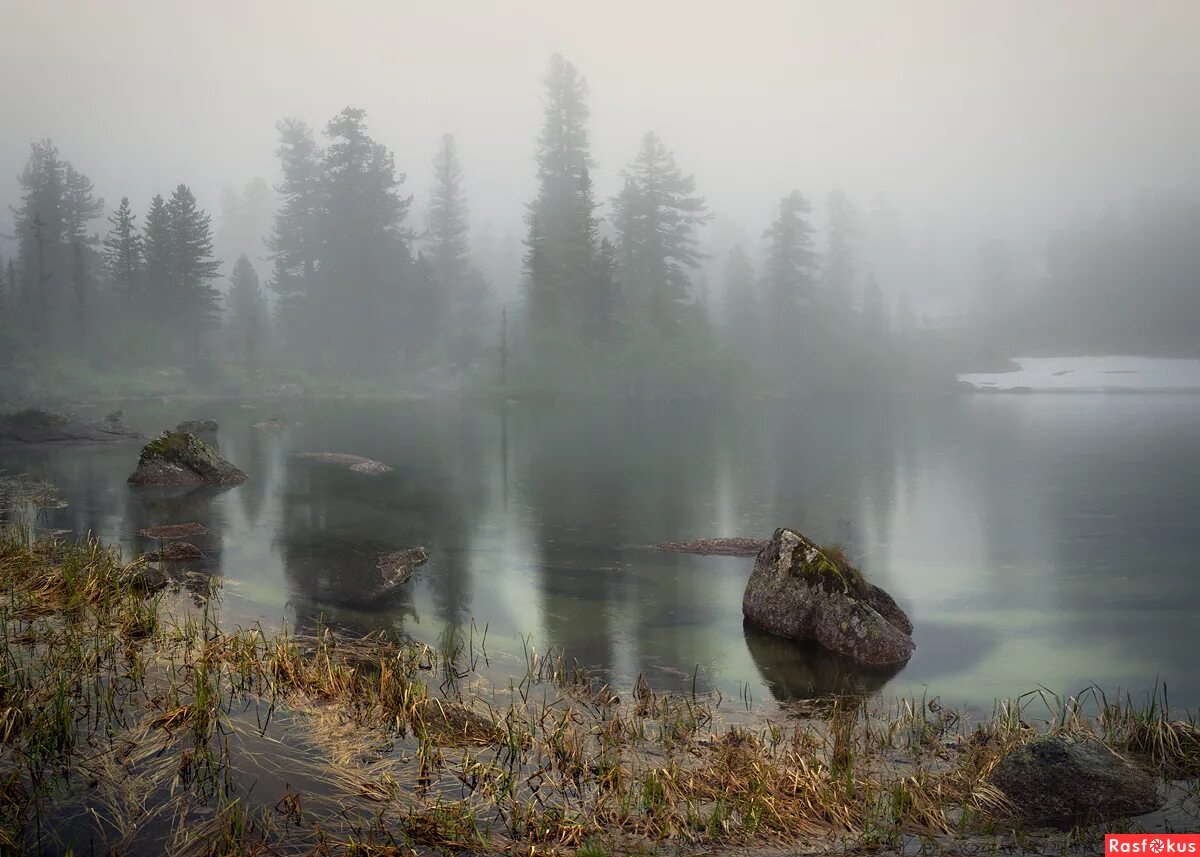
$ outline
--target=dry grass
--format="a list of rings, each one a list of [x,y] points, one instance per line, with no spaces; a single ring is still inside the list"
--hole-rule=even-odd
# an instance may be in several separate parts
[[[221,626],[211,599],[192,609],[184,598],[148,599],[130,582],[138,568],[90,539],[71,544],[7,531],[0,543],[0,851],[63,851],[72,837],[103,844],[109,853],[382,855],[455,851],[537,854],[764,849],[803,842],[858,848],[895,849],[908,839],[988,842],[1011,822],[1011,808],[986,779],[1002,753],[1030,736],[1030,706],[1046,705],[1045,728],[1055,731],[1089,730],[1116,748],[1143,756],[1171,776],[1200,772],[1196,725],[1168,714],[1164,691],[1145,707],[1092,695],[1064,701],[1042,694],[998,706],[991,718],[973,724],[931,700],[906,700],[884,713],[858,699],[834,698],[804,719],[739,726],[724,721],[718,698],[655,693],[643,683],[620,697],[560,653],[542,654],[526,641],[523,673],[500,693],[474,676],[477,637],[448,636],[439,648],[381,634],[350,640],[325,631],[309,636]]]

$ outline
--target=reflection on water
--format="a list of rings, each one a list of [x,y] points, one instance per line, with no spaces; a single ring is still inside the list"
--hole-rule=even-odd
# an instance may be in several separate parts
[[[713,689],[734,696],[748,684],[754,697],[794,698],[842,686],[918,695],[925,685],[944,699],[983,703],[1041,685],[1070,693],[1093,681],[1138,692],[1163,678],[1180,704],[1200,703],[1200,687],[1186,645],[1200,617],[1200,503],[1200,396],[952,397],[916,406],[831,402],[756,402],[744,407],[632,403],[534,405],[455,402],[124,405],[130,422],[148,434],[193,416],[219,419],[221,452],[251,476],[244,485],[221,491],[135,491],[124,483],[137,457],[137,446],[0,449],[0,469],[46,477],[62,486],[68,507],[48,512],[51,525],[93,532],[132,551],[155,547],[135,535],[141,527],[196,520],[211,531],[195,541],[226,581],[225,610],[241,618],[314,627],[321,621],[361,631],[387,626],[435,643],[446,628],[488,627],[488,647],[519,652],[523,634],[627,683],[643,672],[655,687]],[[873,580],[892,592],[914,620],[919,650],[895,676],[863,673],[806,647],[743,630],[740,603],[751,560],[658,553],[652,543],[717,535],[765,536],[784,523],[823,541],[842,541]],[[429,548],[430,560],[386,600],[373,597],[378,555],[418,545]],[[380,460],[396,469],[377,477],[291,456],[304,451],[348,452]],[[252,424],[277,415],[285,424],[280,433],[251,428]]]

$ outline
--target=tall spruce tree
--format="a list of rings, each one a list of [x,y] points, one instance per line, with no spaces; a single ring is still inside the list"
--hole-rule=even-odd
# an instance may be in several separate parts
[[[185,184],[179,184],[166,204],[170,233],[170,317],[181,340],[189,342],[195,355],[199,356],[203,331],[214,326],[219,321],[220,293],[211,283],[218,275],[220,263],[214,256],[210,215],[200,208],[190,188]]]
[[[153,197],[145,219],[142,235],[143,267],[142,294],[137,320],[145,324],[148,350],[155,352],[164,349],[173,336],[169,321],[171,313],[175,311],[172,299],[173,285],[174,249],[170,213],[167,202],[159,193]]]
[[[437,316],[448,329],[449,357],[457,361],[468,361],[478,352],[480,344],[478,315],[485,298],[486,284],[481,274],[472,266],[467,202],[462,185],[462,172],[453,135],[444,134],[434,160],[434,186],[426,212],[425,250],[437,289]]]
[[[557,54],[551,58],[545,77],[545,116],[536,147],[538,194],[528,208],[525,268],[528,323],[536,336],[556,331],[564,341],[580,335],[587,336],[612,296],[596,292],[606,284],[596,274],[597,219],[593,187],[589,172],[592,164],[588,128],[587,82],[573,65]]]
[[[234,265],[230,277],[230,289],[227,296],[230,344],[231,352],[251,377],[256,376],[260,369],[267,331],[266,322],[266,308],[258,275],[248,257],[244,254],[239,256]]]
[[[764,234],[768,244],[763,273],[764,293],[768,313],[775,331],[780,332],[796,322],[801,314],[811,309],[814,303],[818,258],[813,246],[814,229],[808,219],[812,211],[810,204],[799,191],[794,191],[781,199],[777,215]]]
[[[694,177],[684,174],[658,136],[651,131],[645,135],[637,157],[622,173],[624,184],[622,191],[613,201],[614,221],[619,234],[617,257],[624,302],[634,316],[646,316],[659,335],[671,337],[679,333],[681,317],[679,306],[689,298],[692,271],[698,267],[701,258],[696,237],[696,228],[709,220],[704,199],[696,195]]]
[[[345,365],[358,364],[363,356],[376,359],[402,348],[405,342],[431,338],[428,323],[404,313],[405,295],[405,269],[411,267],[410,235],[404,224],[412,200],[398,192],[405,176],[396,172],[393,153],[367,134],[365,110],[347,107],[327,124],[325,133],[330,140],[323,163],[326,194],[321,222],[324,300],[318,303],[323,319],[328,319],[337,344],[328,354]]]
[[[266,242],[274,264],[269,286],[277,297],[277,316],[285,338],[293,345],[310,342],[317,325],[316,308],[321,240],[320,231],[326,191],[322,167],[323,154],[306,122],[289,118],[281,121],[277,126],[281,142],[276,151],[282,169],[282,182],[275,187],[280,200],[275,216],[272,232]]]
[[[18,248],[19,302],[22,323],[32,341],[48,346],[51,353],[57,353],[60,344],[54,309],[61,305],[62,293],[68,272],[64,249],[65,225],[64,184],[66,166],[52,142],[46,139],[31,144],[30,156],[19,177],[22,203],[20,207],[13,210]]]
[[[109,218],[110,229],[103,242],[105,270],[110,285],[127,314],[135,314],[139,311],[143,258],[142,238],[135,223],[136,217],[132,212],[128,197],[122,197],[118,207]]]

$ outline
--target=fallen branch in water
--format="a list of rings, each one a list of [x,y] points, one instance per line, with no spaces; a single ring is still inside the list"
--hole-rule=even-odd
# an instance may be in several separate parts
[[[683,542],[668,542],[655,545],[657,550],[707,555],[735,556],[754,557],[768,544],[768,540],[739,537],[707,538]]]

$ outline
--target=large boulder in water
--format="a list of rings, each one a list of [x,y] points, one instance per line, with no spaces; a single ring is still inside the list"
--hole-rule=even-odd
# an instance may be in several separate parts
[[[999,762],[989,780],[1014,804],[1027,824],[1065,829],[1080,825],[1152,812],[1162,803],[1155,778],[1093,737],[1087,736],[1058,735],[1038,737],[1008,752]]]
[[[777,636],[809,641],[867,666],[885,666],[905,663],[914,651],[911,622],[888,593],[868,582],[837,550],[824,549],[793,529],[779,528],[758,556],[743,597],[743,614],[750,623]]]
[[[164,432],[143,448],[137,467],[127,481],[133,485],[160,486],[233,485],[245,481],[247,475],[222,457],[209,445],[189,432]]]
[[[142,435],[125,425],[118,414],[113,414],[99,422],[86,420],[78,416],[35,409],[29,409],[0,417],[0,443],[93,443],[135,440],[142,439]]]

